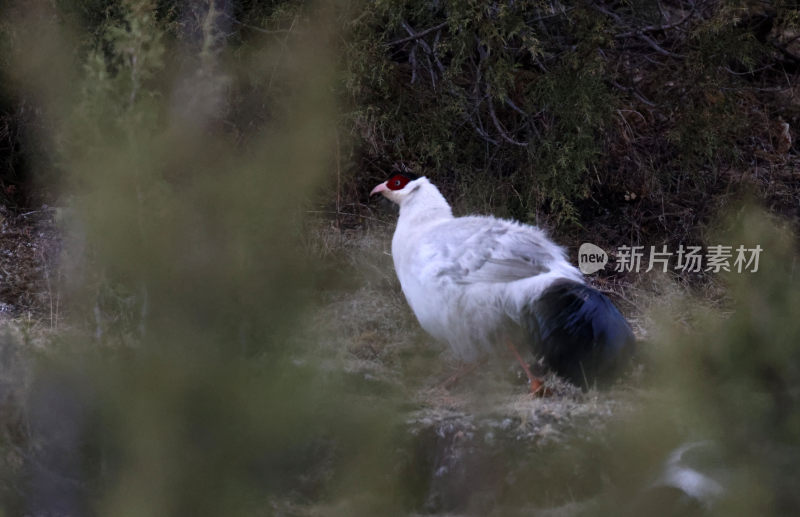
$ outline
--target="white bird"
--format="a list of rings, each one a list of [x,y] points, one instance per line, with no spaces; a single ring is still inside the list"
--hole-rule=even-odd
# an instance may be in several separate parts
[[[487,216],[454,217],[450,206],[438,190],[427,178],[404,174],[397,174],[373,189],[370,195],[379,193],[399,205],[399,215],[392,242],[393,261],[405,297],[423,329],[439,341],[448,343],[455,357],[470,363],[492,352],[497,344],[505,341],[525,370],[531,382],[531,391],[538,390],[541,385],[514,347],[511,337],[522,330],[534,353],[542,355],[546,364],[558,374],[585,388],[611,379],[631,356],[635,341],[628,322],[606,296],[585,284],[582,273],[568,262],[564,250],[549,239],[541,229],[516,222]]]

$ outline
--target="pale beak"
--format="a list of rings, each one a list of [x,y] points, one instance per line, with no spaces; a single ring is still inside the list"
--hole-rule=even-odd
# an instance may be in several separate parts
[[[375,194],[389,190],[387,186],[387,182],[383,182],[375,187],[370,193],[370,196],[375,195]]]

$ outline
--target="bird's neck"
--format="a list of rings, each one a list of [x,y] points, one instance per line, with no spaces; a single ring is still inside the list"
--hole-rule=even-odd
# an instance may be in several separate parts
[[[422,184],[414,194],[403,202],[400,207],[398,224],[405,223],[421,223],[444,219],[453,219],[452,209],[436,187],[428,183],[429,184]]]

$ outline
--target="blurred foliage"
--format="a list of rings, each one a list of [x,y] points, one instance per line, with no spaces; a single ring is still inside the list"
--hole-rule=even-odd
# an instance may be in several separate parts
[[[792,229],[773,216],[746,207],[735,212],[718,233],[718,242],[737,242],[749,247],[761,246],[763,250],[758,272],[750,275],[733,272],[726,276],[730,289],[730,317],[723,317],[713,312],[699,313],[697,319],[698,332],[684,333],[671,324],[663,335],[660,362],[670,366],[661,370],[662,378],[678,397],[684,425],[691,423],[694,432],[701,432],[723,448],[727,471],[729,491],[716,512],[727,515],[795,514],[800,506],[800,498],[794,488],[800,481],[796,467],[800,462],[800,391],[800,353],[797,344],[800,328],[796,315],[800,307],[800,278],[798,274],[798,243]]]
[[[297,504],[324,501],[342,506],[341,513],[382,514],[402,501],[374,494],[390,494],[398,478],[373,475],[394,455],[392,398],[375,399],[349,388],[344,374],[323,367],[306,329],[307,294],[315,282],[315,272],[299,252],[300,227],[308,194],[330,169],[335,122],[331,38],[325,8],[313,9],[295,28],[305,38],[285,37],[276,45],[266,35],[234,52],[225,48],[230,12],[213,3],[191,4],[166,15],[150,0],[126,0],[88,7],[80,3],[40,4],[7,10],[23,52],[13,55],[13,80],[41,104],[42,132],[54,147],[52,160],[65,203],[64,303],[69,307],[65,328],[35,358],[28,377],[7,394],[10,407],[22,408],[20,419],[5,419],[2,427],[19,431],[3,436],[2,502],[6,515],[271,515]],[[250,123],[233,132],[225,122],[233,97],[251,104]],[[3,349],[18,350],[11,335],[3,337]]]
[[[628,515],[784,515],[797,513],[800,503],[795,488],[799,482],[796,467],[800,458],[800,423],[798,417],[800,373],[797,341],[800,331],[796,315],[800,308],[798,264],[798,243],[791,227],[773,215],[746,206],[730,212],[728,217],[718,222],[712,236],[716,242],[736,242],[748,247],[762,246],[758,272],[725,274],[729,297],[724,309],[711,309],[703,299],[683,299],[660,309],[659,324],[648,351],[653,372],[653,391],[647,393],[641,410],[613,425],[608,456],[602,457],[613,481],[605,501],[599,504],[596,514],[627,508]],[[687,499],[645,497],[663,470],[665,460],[678,446],[695,443],[714,460],[705,462],[698,472],[723,486],[723,492],[687,507]],[[688,321],[676,321],[676,313],[688,315]]]

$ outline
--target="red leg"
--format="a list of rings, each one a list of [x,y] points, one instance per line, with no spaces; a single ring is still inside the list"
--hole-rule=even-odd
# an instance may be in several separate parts
[[[541,380],[533,375],[527,363],[523,359],[510,339],[506,339],[506,345],[520,364],[525,372],[529,380],[531,394],[538,396],[545,396],[549,394],[549,390],[546,388]]]

